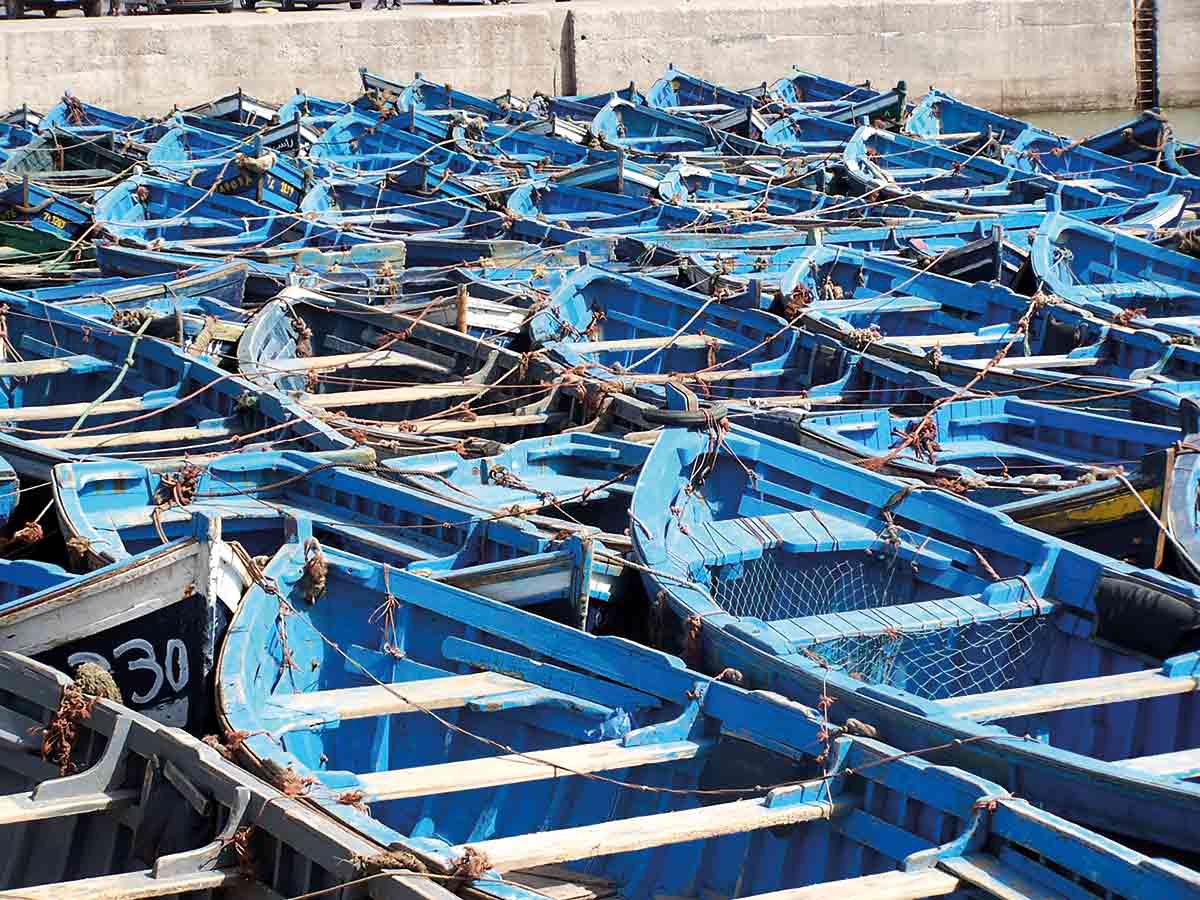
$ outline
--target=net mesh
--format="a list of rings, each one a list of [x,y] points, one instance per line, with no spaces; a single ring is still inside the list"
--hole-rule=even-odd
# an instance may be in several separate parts
[[[1043,656],[1034,652],[1053,632],[1045,630],[1049,615],[1035,615],[1020,619],[966,621],[947,627],[932,625],[874,634],[849,636],[805,646],[806,655],[865,682],[899,688],[930,700],[992,691],[1034,682],[1029,667]],[[912,568],[907,563],[863,554],[821,554],[821,562],[806,563],[802,556],[772,549],[756,560],[710,568],[710,590],[716,603],[733,615],[772,621],[872,609],[937,598],[929,584],[916,585]]]

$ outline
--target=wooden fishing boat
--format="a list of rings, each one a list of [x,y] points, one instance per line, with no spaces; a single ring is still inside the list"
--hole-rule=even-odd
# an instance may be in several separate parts
[[[972,156],[896,134],[863,126],[846,142],[841,158],[846,174],[861,192],[872,192],[878,198],[893,198],[920,207],[959,213],[1014,212],[1031,210],[1057,189],[1057,183],[1046,175],[1024,171],[981,156]],[[1102,205],[1105,198],[1097,192],[1094,205]]]
[[[994,326],[999,338],[1007,335],[1030,306],[1030,299],[997,284],[969,284],[839,245],[820,245],[805,249],[779,281],[775,310],[786,318],[814,329],[834,333],[851,344],[866,345],[883,336],[898,342],[909,336],[919,336],[923,347],[939,343],[939,335],[947,335],[942,348],[954,341],[948,335],[975,335],[982,329]]]
[[[333,247],[365,242],[365,238],[259,204],[247,198],[192,187],[184,183],[145,175],[131,176],[98,199],[94,211],[98,228],[110,239],[144,248],[188,252],[214,252],[226,255],[288,245]]]
[[[1200,200],[1200,176],[1168,173],[1147,164],[1130,162],[1111,157],[1064,138],[1050,135],[1036,129],[1028,129],[1008,145],[1004,158],[1006,164],[1020,171],[1051,176],[1058,182],[1078,184],[1106,194],[1141,197],[1157,195],[1178,194],[1187,196],[1189,205]]]
[[[919,211],[899,204],[875,203],[800,187],[791,182],[804,182],[805,177],[775,179],[759,178],[715,172],[700,166],[682,164],[672,168],[661,179],[656,190],[662,200],[712,211],[717,211],[740,217],[749,216],[778,225],[817,225],[850,221],[863,228],[883,221],[919,219],[925,221],[949,217],[930,211]]]
[[[519,354],[489,340],[492,335],[519,336],[529,312],[467,297],[465,289],[441,301],[432,299],[398,308],[375,308],[291,287],[260,311],[244,332],[238,348],[239,370],[249,381],[284,393],[309,415],[386,457],[454,448],[470,453],[493,452],[501,445],[527,437],[556,433],[572,423],[554,385],[544,385],[538,371]]]
[[[627,526],[633,484],[650,448],[646,444],[605,435],[574,432],[521,441],[493,456],[468,461],[452,450],[384,461],[383,465],[404,485],[460,505],[493,514],[500,512],[521,516],[551,534],[582,526],[600,531],[606,544],[614,549],[627,542],[620,537]]]
[[[595,114],[588,128],[588,135],[602,146],[636,153],[655,154],[704,151],[715,148],[730,137],[719,137],[710,126],[614,97]]]
[[[1193,143],[1180,140],[1164,115],[1158,109],[1142,110],[1136,118],[1091,136],[1082,142],[1082,146],[1115,158],[1153,165],[1169,173],[1181,175],[1200,176],[1200,147]]]
[[[316,421],[310,422],[291,402],[269,392],[252,390],[252,386],[163,340],[141,340],[152,320],[148,319],[132,333],[117,330],[48,303],[10,295],[7,315],[21,317],[22,328],[10,330],[5,346],[6,361],[0,363],[3,408],[0,412],[0,452],[21,476],[45,482],[53,465],[91,456],[129,456],[167,462],[185,455],[202,456],[231,452],[254,443],[284,441],[301,449],[326,450],[348,446],[345,440]]]
[[[0,238],[5,245],[31,253],[68,251],[82,244],[93,232],[93,214],[88,208],[64,195],[34,182],[27,175],[17,180],[0,179],[0,222],[5,226]]]
[[[318,135],[322,133],[343,116],[353,111],[353,104],[342,101],[335,101],[309,94],[298,89],[280,107],[277,114],[278,122],[293,122],[298,117],[304,126],[311,129]]]
[[[280,121],[278,105],[248,95],[239,87],[236,91],[209,101],[187,108],[184,112],[199,116],[221,119],[235,123],[260,129]]]
[[[1030,253],[1034,273],[1047,290],[1070,301],[1125,322],[1170,330],[1174,327],[1200,334],[1200,272],[1200,259],[1159,246],[1147,240],[1063,215],[1048,216],[1035,234]]]
[[[10,153],[0,166],[0,172],[21,178],[25,177],[59,193],[88,203],[96,191],[109,187],[131,172],[141,159],[140,154],[129,151],[113,132],[101,137],[88,137],[51,128]]]
[[[497,238],[505,233],[505,216],[498,211],[486,209],[484,205],[465,184],[445,180],[435,190],[425,191],[426,169],[414,173],[418,184],[415,188],[405,184],[404,172],[389,174],[374,180],[331,178],[318,181],[301,200],[298,210],[307,217],[332,229],[353,228],[365,234],[378,235],[384,240],[400,235],[427,233],[442,240],[485,240]]]
[[[743,421],[749,427],[779,436],[831,456],[861,463],[886,459],[880,471],[899,477],[914,478],[956,493],[1010,515],[1015,521],[1141,566],[1162,567],[1171,548],[1166,546],[1153,517],[1166,515],[1172,451],[1181,436],[1177,428],[1034,403],[1010,396],[962,400],[898,414],[885,408],[816,415],[796,413],[785,410]],[[905,442],[919,425],[927,428],[927,438],[906,447]]]
[[[778,375],[797,340],[782,319],[760,310],[745,310],[716,303],[713,299],[641,276],[621,274],[587,266],[564,281],[552,294],[549,304],[531,317],[528,328],[533,344],[544,347],[571,370],[605,382],[634,384],[651,396],[661,396],[663,377],[678,373],[713,373],[713,382],[736,378],[731,367],[743,375],[759,370],[765,375]]]
[[[99,297],[119,308],[141,302],[171,298],[181,300],[202,299],[216,301],[227,307],[239,308],[243,306],[248,266],[241,262],[232,262],[202,267],[188,273],[151,275],[138,277],[88,278],[78,280],[70,284],[30,290],[23,292],[27,297],[71,309],[79,302],[95,303]]]
[[[126,115],[82,101],[69,91],[65,91],[60,101],[40,117],[37,127],[42,132],[52,128],[72,133],[98,137],[115,132],[129,137],[130,141],[149,143],[158,137],[157,131],[162,126],[148,120]]]
[[[35,140],[37,136],[36,128],[28,128],[18,124],[10,123],[6,121],[0,120],[0,165],[6,162],[13,152]]]
[[[364,92],[400,111],[416,110],[431,115],[465,112],[492,120],[522,121],[531,117],[523,111],[524,103],[510,91],[492,100],[456,89],[448,84],[440,84],[424,78],[420,72],[415,73],[412,81],[407,83],[394,82],[360,67],[359,72]],[[438,140],[446,138],[444,131]]]
[[[876,735],[908,750],[939,748],[935,757],[987,774],[1039,805],[1094,827],[1181,849],[1190,847],[1200,790],[1189,778],[1196,772],[1196,644],[1200,631],[1200,588],[1037,534],[984,507],[887,477],[733,425],[724,431],[679,427],[663,432],[650,453],[634,494],[631,533],[650,596],[661,597],[663,647],[679,646],[712,672],[735,667],[748,684],[782,693],[799,702],[830,709],[835,721],[867,723]],[[1154,807],[1153,821],[1136,811]]]
[[[1010,144],[1032,126],[1026,121],[997,113],[969,104],[945,92],[931,89],[914,107],[904,123],[905,132],[919,138],[969,153],[979,153],[997,159],[1002,155],[1001,145]]]
[[[468,591],[489,572],[460,569],[454,584],[323,549],[324,594],[312,599],[304,571],[316,548],[299,521],[296,541],[281,550],[264,572],[272,585],[249,592],[221,655],[220,703],[226,729],[247,736],[240,749],[245,762],[302,785],[308,799],[331,816],[433,871],[458,875],[475,895],[518,898],[580,894],[637,898],[794,892],[795,897],[959,895],[1026,898],[1068,882],[1061,873],[1078,867],[1122,891],[1191,896],[1199,877],[1179,865],[1157,863],[1009,797],[995,785],[861,737],[835,737],[816,709],[706,679],[671,657],[615,638],[596,638]]]
[[[275,209],[291,212],[298,210],[301,199],[317,177],[311,166],[269,149],[257,135],[252,139],[227,139],[196,129],[174,128],[155,143],[147,157],[147,162],[163,175],[184,181],[188,186],[227,196],[242,196]]]
[[[512,233],[515,237],[533,242],[549,241],[563,243],[593,234],[635,234],[686,229],[718,228],[729,219],[724,213],[665,204],[656,200],[544,181],[529,181],[509,194],[506,209],[513,218]]]
[[[36,566],[51,570],[58,568],[26,561],[8,561],[0,574],[11,587],[0,606],[4,650],[20,652],[68,672],[87,662],[110,672],[125,703],[155,720],[200,734],[211,727],[212,677],[216,654],[229,620],[251,582],[252,561],[239,546],[222,541],[219,520],[196,515],[191,524],[191,534],[78,577],[59,570],[28,572]],[[77,541],[71,555],[81,562],[97,558]]]
[[[899,121],[906,112],[906,89],[902,81],[895,91],[881,92],[874,89],[869,80],[860,84],[849,84],[793,67],[792,72],[755,92],[770,104],[769,110],[781,109],[786,112],[802,111],[812,115],[834,118],[839,121],[856,121],[865,116],[872,120],[879,118]]]
[[[521,124],[515,125],[456,123],[451,126],[450,135],[459,153],[485,161],[493,166],[515,168],[531,166],[538,172],[607,160],[613,156],[611,152],[590,148],[549,135],[532,133]]]
[[[5,828],[11,847],[0,889],[30,900],[71,897],[172,898],[204,894],[236,900],[307,893],[347,882],[346,897],[367,897],[361,880],[367,860],[379,860],[382,847],[241,769],[212,746],[109,700],[89,696],[65,675],[17,653],[4,652],[0,662],[5,689],[0,710],[0,739],[5,749],[0,775],[6,793]],[[432,900],[451,900],[452,895],[429,880],[380,874],[369,881],[374,897],[400,896],[416,889]]]
[[[369,450],[334,454],[307,454],[290,451],[239,454],[210,462],[205,468],[184,473],[189,485],[181,502],[162,503],[179,481],[180,473],[116,461],[83,463],[59,467],[55,473],[55,494],[62,531],[96,563],[125,562],[190,534],[196,513],[219,522],[226,540],[235,541],[254,557],[272,556],[284,542],[289,519],[304,518],[323,546],[371,557],[396,568],[452,568],[503,560],[520,560],[545,550],[548,540],[526,516],[538,511],[532,504],[519,514],[473,508],[453,496],[439,496],[409,486],[410,480],[378,466]],[[503,593],[505,580],[497,578],[495,590]],[[577,526],[585,534],[596,530]]]

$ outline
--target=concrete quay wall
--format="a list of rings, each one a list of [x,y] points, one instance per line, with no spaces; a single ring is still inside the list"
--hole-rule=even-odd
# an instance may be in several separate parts
[[[905,79],[914,95],[933,85],[988,107],[1011,112],[1129,106],[1134,90],[1131,0],[774,0],[579,0],[573,3],[535,3],[493,7],[411,5],[394,13],[341,8],[274,14],[143,16],[115,19],[0,20],[0,109],[26,102],[45,109],[67,88],[86,100],[132,113],[155,114],[215,97],[238,87],[264,99],[282,100],[298,87],[317,95],[343,99],[357,91],[359,65],[400,80],[419,70],[427,77],[481,93],[584,92],[635,82],[647,87],[668,63],[732,86],[747,87],[781,75],[793,65],[848,80],[870,79],[878,86]],[[1200,100],[1194,48],[1200,22],[1197,0],[1158,0],[1181,36],[1165,38],[1164,95],[1172,100]]]
[[[1200,3],[1195,0],[1158,0],[1159,75],[1160,101],[1163,106],[1200,106]]]

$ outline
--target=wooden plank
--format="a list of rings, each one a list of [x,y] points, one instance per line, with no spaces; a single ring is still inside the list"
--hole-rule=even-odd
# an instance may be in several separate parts
[[[688,842],[773,827],[828,819],[846,810],[848,806],[823,801],[786,804],[771,809],[762,798],[717,804],[695,808],[478,842],[469,845],[484,854],[495,869],[502,873],[528,867],[578,860]],[[450,849],[450,856],[461,856],[467,844]]]
[[[1123,760],[1115,764],[1135,769],[1142,773],[1160,776],[1169,776],[1179,778],[1190,778],[1200,774],[1200,748],[1190,748],[1184,750]]]
[[[783,380],[793,376],[804,377],[808,370],[793,367],[780,370],[772,370],[768,371],[751,369],[722,370],[680,374],[676,373],[654,374],[631,374],[621,373],[620,381],[638,384],[656,384],[672,382],[688,383],[693,381],[706,383],[775,378]]]
[[[571,776],[575,773],[609,771],[690,759],[706,748],[706,744],[687,741],[677,741],[631,747],[623,746],[619,740],[514,754],[358,775],[359,786],[367,793],[368,802],[424,796]]]
[[[1195,691],[1200,680],[1192,677],[1166,677],[1158,669],[1135,672],[967,695],[934,701],[951,715],[975,720],[1005,718],[1181,694]]]
[[[816,884],[806,887],[751,895],[742,900],[829,900],[834,897],[857,900],[919,900],[926,897],[944,896],[955,892],[961,886],[958,878],[936,869],[927,869],[916,871],[895,871]]]
[[[961,346],[984,342],[990,339],[975,332],[961,332],[942,334],[903,336],[888,336],[887,341],[908,346],[923,347],[942,346],[940,347]]]
[[[238,870],[214,870],[174,876],[154,877],[152,869],[139,871],[22,888],[10,891],[0,891],[0,897],[15,900],[137,900],[213,890],[244,881],[244,876]]]
[[[136,789],[125,789],[108,792],[93,792],[51,801],[40,801],[34,798],[34,792],[24,792],[0,796],[0,825],[14,825],[38,820],[103,812],[135,803],[139,798],[140,792]]]
[[[477,431],[542,424],[563,416],[556,413],[539,413],[535,414],[520,414],[479,416],[470,420],[446,419],[435,419],[411,422],[412,429],[408,433],[435,435],[456,433],[464,431]]]
[[[444,399],[479,395],[488,389],[488,385],[442,384],[423,387],[403,387],[356,391],[346,391],[316,394],[305,394],[298,399],[306,406],[322,408],[347,407],[387,403],[403,403],[421,400]]]
[[[83,363],[102,364],[102,362],[94,357],[85,355],[72,355],[46,359],[12,362],[0,362],[0,377],[28,377],[41,375],[65,373],[77,368]]]
[[[91,404],[87,402],[24,407],[0,410],[0,422],[23,422],[75,417],[87,411]],[[131,412],[138,412],[152,408],[145,405],[145,397],[137,397],[117,400],[105,401],[95,405],[90,412],[94,416]]]
[[[180,427],[137,432],[95,433],[80,436],[42,439],[37,441],[40,446],[51,449],[72,450],[106,446],[125,448],[135,446],[178,443],[195,440],[228,438],[240,433],[235,420],[225,420],[225,424],[208,427]]]
[[[511,873],[507,876],[506,881],[530,888],[537,894],[552,900],[601,900],[616,894],[616,884],[608,879],[575,871],[559,866],[546,866],[530,870]]]
[[[993,364],[991,359],[974,359],[957,361],[970,366],[982,366],[991,364],[998,368],[1012,369],[1017,368],[1082,368],[1091,367],[1099,364],[1101,360],[1096,357],[1069,357],[1065,355],[1048,355],[1038,356],[1034,355],[1005,358]]]
[[[532,688],[527,682],[496,673],[487,672],[416,681],[293,694],[273,695],[271,702],[292,711],[306,713],[332,713],[343,720],[407,713],[421,709],[441,709],[458,708],[477,698]]]
[[[439,373],[448,376],[453,374],[448,368],[431,363],[425,359],[398,351],[372,350],[364,352],[335,354],[322,356],[284,359],[263,362],[258,365],[259,369],[274,372],[294,372],[381,367],[402,367],[406,366]]]
[[[730,342],[710,336],[702,335],[669,335],[671,336],[626,339],[619,340],[583,341],[576,342],[568,341],[561,342],[563,346],[569,347],[580,352],[620,351],[631,350],[648,350],[671,347],[683,349],[702,349],[712,346],[720,348],[730,346]]]

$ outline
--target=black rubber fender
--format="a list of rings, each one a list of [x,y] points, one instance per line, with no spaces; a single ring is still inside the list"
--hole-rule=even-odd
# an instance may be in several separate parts
[[[641,414],[645,421],[650,424],[672,427],[699,427],[704,426],[710,422],[720,422],[726,419],[728,415],[728,411],[726,407],[720,404],[709,407],[705,410],[675,410],[647,409]]]
[[[1200,608],[1184,599],[1133,579],[1102,575],[1096,592],[1097,636],[1108,642],[1161,659],[1200,648]]]

